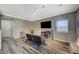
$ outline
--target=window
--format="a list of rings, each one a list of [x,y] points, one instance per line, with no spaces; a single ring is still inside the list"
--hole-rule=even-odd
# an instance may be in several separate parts
[[[57,32],[68,32],[68,20],[60,20],[56,22]]]

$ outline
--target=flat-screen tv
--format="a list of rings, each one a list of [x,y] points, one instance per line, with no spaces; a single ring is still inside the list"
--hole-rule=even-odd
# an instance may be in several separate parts
[[[41,28],[51,28],[51,21],[43,21],[45,22],[41,22]]]

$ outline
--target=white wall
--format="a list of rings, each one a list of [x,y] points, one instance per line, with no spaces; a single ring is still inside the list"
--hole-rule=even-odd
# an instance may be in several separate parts
[[[31,22],[23,20],[18,19],[14,19],[13,24],[13,37],[18,38],[20,37],[20,32],[22,32],[22,31],[26,33],[30,33],[31,25],[32,25]]]
[[[31,23],[30,25],[32,26],[30,27],[34,29],[34,33],[32,34],[36,35],[41,36],[41,31],[40,24],[39,23],[41,22],[36,22],[38,21],[34,22],[36,21],[32,22]]]

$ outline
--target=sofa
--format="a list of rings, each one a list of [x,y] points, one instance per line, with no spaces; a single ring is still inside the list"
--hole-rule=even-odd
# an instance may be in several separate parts
[[[26,34],[27,37],[26,41],[28,41],[37,46],[41,46],[42,45],[42,41],[40,36],[33,35],[29,34]]]

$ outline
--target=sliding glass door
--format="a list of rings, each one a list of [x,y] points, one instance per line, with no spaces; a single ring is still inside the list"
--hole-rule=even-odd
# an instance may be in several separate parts
[[[11,37],[12,35],[12,20],[3,20],[2,18],[1,23],[1,33],[2,37]]]

